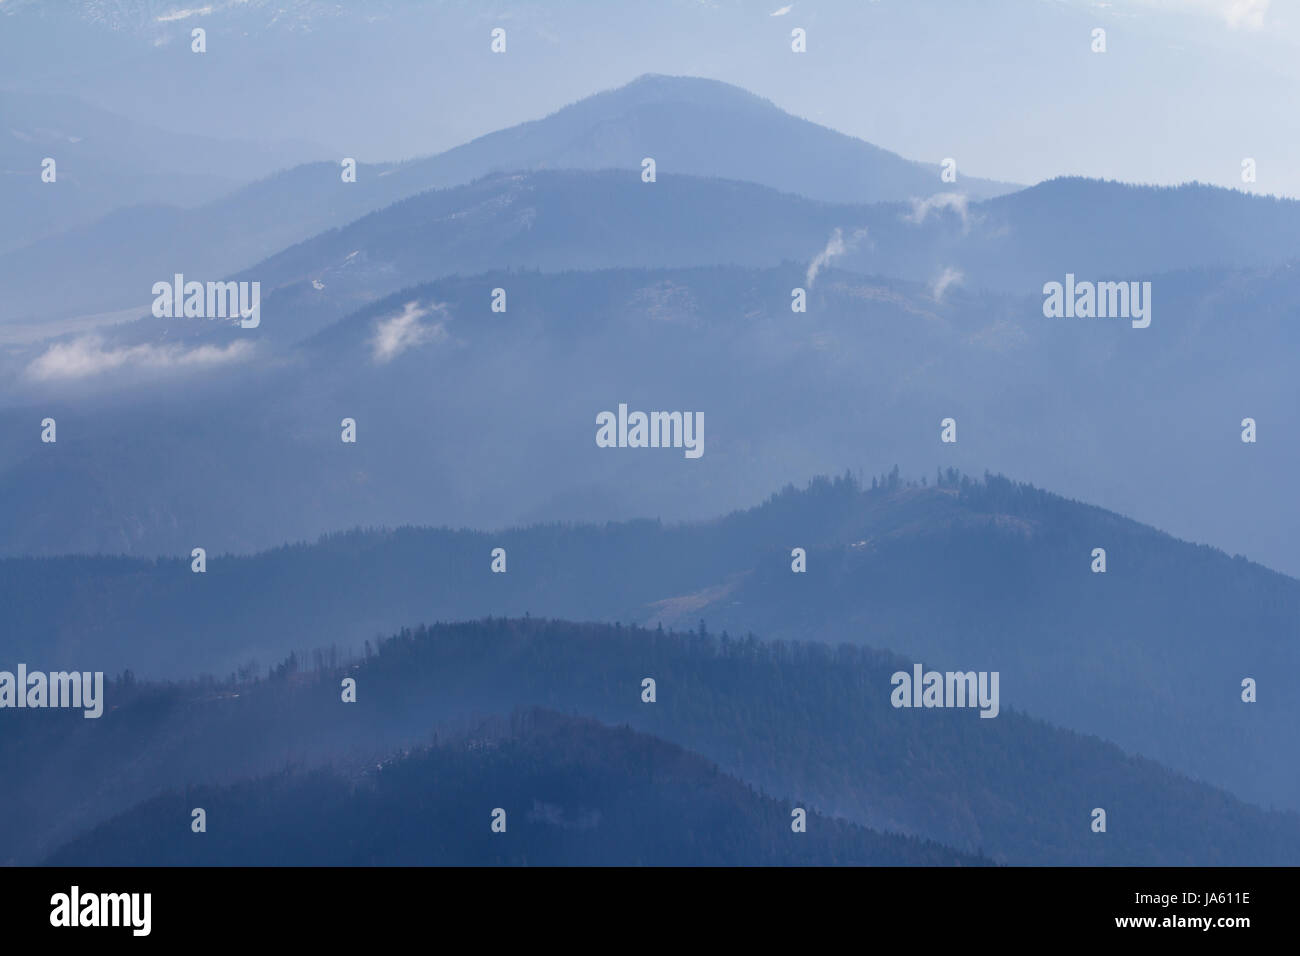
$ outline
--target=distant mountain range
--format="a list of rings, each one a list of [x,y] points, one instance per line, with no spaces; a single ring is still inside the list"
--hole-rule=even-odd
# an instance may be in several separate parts
[[[439,155],[400,164],[359,165],[356,183],[343,183],[339,162],[298,166],[197,208],[164,210],[119,208],[109,217],[0,260],[0,276],[12,289],[5,315],[14,318],[148,305],[151,283],[177,271],[215,278],[252,265],[276,251],[428,189],[461,185],[494,173],[551,169],[624,170],[629,182],[640,184],[642,158],[652,156],[663,179],[692,176],[738,180],[813,199],[846,203],[904,201],[946,191],[981,199],[1017,188],[968,177],[947,186],[939,180],[939,168],[910,161],[872,145],[783,112],[773,104],[726,83],[689,77],[644,76],[618,89],[583,99],[545,118],[493,133]],[[419,282],[454,271],[434,258],[404,278]],[[730,237],[737,255],[724,261],[751,262],[756,254],[745,247],[762,236]],[[755,216],[782,215],[782,221],[803,218],[784,197]],[[71,271],[85,279],[72,286],[57,280]],[[624,255],[616,265],[653,264]],[[462,201],[453,196],[432,199],[440,205]],[[679,223],[684,233],[699,224],[686,220]],[[481,260],[474,271],[501,263]],[[611,209],[610,229],[622,224]],[[675,220],[663,219],[659,228],[670,230]],[[599,203],[600,186],[586,204]],[[371,298],[388,289],[370,288]]]
[[[322,155],[321,147],[291,142],[264,144],[176,133],[133,121],[62,94],[0,91],[0,185],[5,201],[5,215],[0,218],[0,254],[72,231],[68,239],[41,246],[49,257],[64,256],[64,285],[69,275],[76,275],[90,309],[114,307],[114,284],[97,281],[93,273],[81,274],[81,266],[95,262],[95,251],[119,263],[129,260],[123,243],[155,235],[147,222],[133,235],[120,211],[138,206],[137,221],[155,206],[165,205],[173,216],[183,217],[182,208],[202,206],[254,179]],[[38,317],[57,307],[48,296],[43,300],[11,299],[2,310],[2,322],[23,315]],[[54,159],[53,182],[43,179],[45,159]],[[58,263],[37,257],[47,279]],[[90,240],[99,243],[94,249],[77,248]],[[119,213],[105,223],[99,220],[113,212]]]
[[[78,96],[119,55],[149,76],[175,73],[191,16],[213,26],[213,56],[185,59],[184,95],[206,104],[282,65],[331,64],[330,50],[382,41],[351,9],[255,3],[174,12],[136,1],[52,13],[24,3],[0,8],[24,36],[67,31],[67,46],[22,88],[0,92],[0,184],[19,183],[0,240],[0,664],[110,673],[105,716],[5,708],[0,743],[0,864],[774,864],[1285,865],[1300,861],[1300,769],[1290,759],[1300,718],[1300,512],[1293,504],[1300,431],[1293,358],[1300,343],[1300,203],[1194,184],[1165,189],[1063,177],[1029,187],[958,177],[802,119],[732,85],[653,74],[424,159],[357,165],[357,182],[343,182],[337,145],[243,143],[270,101],[212,135],[178,135],[89,106]],[[998,713],[890,706],[894,673],[918,668],[1000,675]],[[155,282],[228,280],[258,289],[258,319],[149,316]],[[628,409],[693,422],[697,445],[626,442]],[[366,97],[341,65],[327,95],[294,106],[306,113]],[[0,82],[33,65],[11,31],[0,50]],[[1117,315],[1090,315],[1073,290],[1106,284]],[[43,155],[58,158],[58,184],[39,182]],[[193,806],[209,810],[207,834],[188,830]],[[488,829],[496,806],[509,810],[508,835]],[[792,808],[808,810],[808,833],[790,830]],[[456,2],[447,22],[488,16]],[[527,55],[497,65],[527,76]],[[260,59],[272,35],[284,59]]]
[[[1011,196],[971,205],[955,193],[912,203],[863,206],[809,202],[740,182],[669,176],[649,187],[632,172],[582,174],[560,172],[497,176],[454,190],[424,193],[291,248],[238,274],[238,279],[261,281],[268,293],[266,336],[286,338],[302,335],[305,321],[320,327],[386,294],[443,275],[478,273],[493,268],[529,268],[547,271],[713,265],[769,265],[788,260],[810,265],[821,256],[839,268],[939,286],[943,280],[1018,296],[1038,296],[1046,281],[1063,281],[1067,273],[1102,281],[1148,280],[1169,270],[1211,268],[1260,269],[1300,258],[1300,202],[1250,196],[1212,187],[1146,188],[1076,179],[1052,181]]]

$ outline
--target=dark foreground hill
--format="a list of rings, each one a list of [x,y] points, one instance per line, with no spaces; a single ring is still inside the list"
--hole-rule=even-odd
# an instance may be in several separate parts
[[[969,865],[980,861],[930,842],[883,834],[815,813],[807,814],[804,833],[792,829],[794,807],[760,794],[697,755],[643,734],[541,710],[518,715],[507,728],[485,730],[390,759],[350,778],[332,772],[288,773],[226,787],[201,787],[153,799],[105,823],[53,854],[53,865],[706,865]],[[197,835],[190,827],[195,806],[206,810],[206,832]],[[504,820],[504,833],[492,830],[493,819]]]
[[[1263,811],[1099,740],[1052,727],[1012,709],[1004,683],[998,716],[987,720],[974,708],[894,708],[891,675],[911,664],[895,655],[845,646],[789,644],[532,618],[484,621],[403,631],[354,662],[303,670],[298,660],[287,661],[265,679],[164,685],[119,681],[106,690],[106,714],[96,721],[68,711],[10,710],[0,746],[0,772],[10,784],[0,792],[0,814],[9,830],[0,858],[17,862],[43,857],[100,822],[163,793],[230,784],[285,771],[329,767],[347,776],[487,717],[536,706],[632,728],[693,751],[735,777],[780,799],[784,816],[797,805],[879,830],[921,837],[1001,862],[1028,864],[1293,864],[1300,860],[1300,816]],[[342,784],[302,783],[297,777],[278,785],[203,798],[215,828],[222,803],[252,804],[282,788],[320,787],[322,801],[345,799]],[[529,795],[510,789],[515,798],[482,796],[449,812],[477,827],[492,808]],[[187,837],[188,797],[156,806],[141,819],[180,814],[176,838]],[[1092,813],[1099,807],[1108,813],[1107,833],[1092,832]],[[342,702],[343,677],[355,679],[356,703]],[[645,772],[659,766],[656,748],[647,748]],[[642,700],[647,677],[655,681],[655,702]]]
[[[192,574],[188,557],[153,561],[97,557],[0,560],[0,605],[6,609],[0,661],[46,669],[132,670],[150,678],[260,671],[291,652],[331,646],[359,652],[364,641],[413,623],[528,614],[692,628],[702,619],[716,631],[884,648],[932,668],[1000,671],[1004,704],[1056,724],[1100,737],[1265,806],[1300,808],[1300,767],[1279,755],[1294,752],[1300,717],[1300,582],[1242,559],[1175,539],[1132,520],[999,478],[976,482],[946,472],[939,485],[909,487],[894,475],[865,488],[854,479],[820,480],[719,520],[679,525],[642,521],[596,525],[541,525],[492,533],[413,528],[344,534],[248,557],[209,556],[205,574]],[[1092,573],[1092,550],[1107,550],[1107,573]],[[807,551],[807,573],[790,570],[795,546]],[[492,573],[492,550],[505,549],[507,573]],[[1240,700],[1246,677],[1258,683],[1257,702]]]

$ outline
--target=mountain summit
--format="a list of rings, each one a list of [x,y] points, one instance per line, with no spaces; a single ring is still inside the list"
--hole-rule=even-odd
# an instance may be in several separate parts
[[[725,82],[697,77],[644,74],[622,87],[587,97],[542,119],[483,136],[436,158],[441,163],[460,168],[463,180],[490,170],[514,168],[637,169],[643,157],[655,158],[660,176],[677,173],[748,181],[815,199],[842,202],[900,201],[944,191],[961,192],[976,200],[1013,191],[1012,185],[965,177],[952,184],[941,183],[938,166],[911,161],[869,143],[787,113],[769,101]]]

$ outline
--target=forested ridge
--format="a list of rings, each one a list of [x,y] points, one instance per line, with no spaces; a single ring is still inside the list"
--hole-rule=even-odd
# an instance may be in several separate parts
[[[370,645],[358,659],[307,664],[295,654],[265,676],[159,684],[120,678],[106,692],[111,708],[98,722],[64,712],[13,712],[15,732],[0,741],[0,766],[16,784],[0,796],[0,813],[16,824],[4,856],[52,850],[92,824],[168,791],[325,767],[347,776],[485,718],[538,706],[639,731],[688,750],[777,799],[883,831],[919,836],[998,862],[1049,864],[1289,863],[1300,857],[1300,817],[1261,810],[1094,737],[1069,732],[1025,716],[1003,700],[997,719],[981,719],[975,709],[893,709],[890,676],[911,663],[888,653],[846,645],[776,642],[709,632],[707,625],[690,632],[532,618],[494,619],[410,628]],[[1105,807],[1111,824],[1105,835],[1090,832],[1089,814]],[[345,676],[356,680],[356,703],[343,703],[340,689]],[[57,834],[32,826],[36,817],[64,822]],[[64,813],[49,815],[51,793],[70,803]],[[641,701],[646,677],[656,681],[656,702]]]

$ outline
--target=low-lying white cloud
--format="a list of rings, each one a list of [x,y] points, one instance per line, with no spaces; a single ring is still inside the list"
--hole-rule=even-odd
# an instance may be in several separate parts
[[[192,348],[181,345],[165,345],[144,344],[129,346],[105,346],[102,336],[85,335],[71,341],[52,345],[26,367],[25,374],[31,380],[44,382],[79,379],[121,369],[138,368],[158,370],[212,366],[245,360],[253,353],[253,344],[248,341],[236,341],[224,346],[207,344]]]
[[[855,245],[859,240],[867,235],[867,229],[856,229],[848,241],[844,240],[842,228],[836,227],[823,250],[816,255],[806,270],[805,284],[808,289],[812,287],[819,272],[833,259],[842,255]]]
[[[1220,19],[1231,29],[1258,30],[1266,26],[1271,0],[1117,0],[1116,6],[1136,6],[1159,9],[1173,13],[1192,13],[1210,16]]]
[[[919,225],[924,223],[932,212],[945,211],[954,211],[960,218],[964,229],[969,227],[969,218],[968,199],[965,194],[952,192],[938,193],[924,199],[912,199],[912,213],[904,216],[905,221]]]
[[[931,291],[933,298],[937,301],[941,301],[948,288],[954,285],[961,284],[964,280],[964,275],[960,270],[947,266],[932,284]]]
[[[406,304],[401,314],[388,319],[381,320],[376,324],[375,333],[370,341],[373,361],[379,364],[387,363],[409,349],[431,342],[443,341],[449,336],[443,322],[421,323],[421,319],[432,312],[445,312],[445,304],[435,304],[423,309],[415,300]]]

